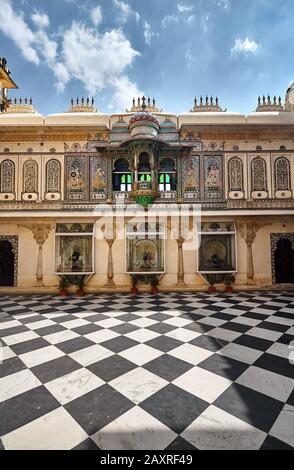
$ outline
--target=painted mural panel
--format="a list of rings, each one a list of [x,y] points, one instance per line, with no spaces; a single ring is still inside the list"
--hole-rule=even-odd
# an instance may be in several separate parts
[[[90,185],[91,199],[107,199],[107,190],[108,172],[107,161],[106,157],[100,156],[90,157]]]
[[[222,158],[220,155],[215,155],[211,156],[204,156],[204,198],[210,200],[217,199],[221,199],[223,196],[223,181]]]
[[[66,157],[65,187],[66,195],[67,199],[72,200],[86,200],[88,195],[88,171],[87,164],[88,160],[87,157],[75,156]]]
[[[192,155],[188,157],[184,157],[183,166],[182,186],[183,188],[183,197],[186,199],[199,199],[200,195],[200,170],[199,172],[200,159],[199,155]]]

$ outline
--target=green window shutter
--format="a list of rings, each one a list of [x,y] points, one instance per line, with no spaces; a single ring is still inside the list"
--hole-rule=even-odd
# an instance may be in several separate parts
[[[161,174],[160,177],[160,183],[164,183],[164,174]]]
[[[121,178],[121,183],[125,183],[126,181],[126,175],[122,175]]]
[[[127,176],[127,181],[128,183],[132,183],[132,177],[129,173]]]

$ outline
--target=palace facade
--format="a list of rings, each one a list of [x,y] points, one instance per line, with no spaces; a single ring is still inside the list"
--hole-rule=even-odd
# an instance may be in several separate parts
[[[214,283],[221,287],[233,281],[235,289],[270,288],[294,284],[294,84],[287,90],[285,99],[265,97],[258,98],[256,111],[248,115],[232,113],[222,109],[217,98],[200,98],[189,112],[177,115],[159,109],[154,101],[144,97],[133,102],[131,108],[119,114],[109,115],[97,111],[93,100],[83,99],[72,101],[67,112],[43,116],[36,111],[31,100],[10,100],[6,89],[16,87],[4,61],[0,63],[0,243],[0,292],[57,292],[61,278],[73,285],[84,282],[89,292],[104,290],[129,290],[132,282],[139,281],[142,290],[147,289],[150,282],[159,281],[159,290],[201,290]]]

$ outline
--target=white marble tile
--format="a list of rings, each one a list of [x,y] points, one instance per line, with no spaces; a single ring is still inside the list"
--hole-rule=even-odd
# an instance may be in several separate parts
[[[31,330],[36,330],[41,328],[45,328],[46,327],[55,325],[55,322],[49,319],[43,320],[45,319],[36,322],[28,323],[25,326]]]
[[[135,326],[142,328],[146,328],[157,323],[157,321],[149,318],[147,317],[143,317],[138,319],[137,319],[130,322],[129,323]]]
[[[51,345],[43,348],[25,353],[20,355],[19,357],[22,361],[27,367],[31,368],[37,365],[53,360],[65,355],[62,351],[55,347],[56,346]]]
[[[0,364],[5,360],[6,360],[12,357],[16,356],[16,355],[8,346],[4,346],[1,342],[1,339],[0,342]]]
[[[171,331],[165,334],[165,336],[166,336],[179,340],[183,342],[188,342],[200,336],[201,336],[201,334],[195,331],[189,330],[182,328],[178,328],[176,329]]]
[[[3,436],[2,439],[5,449],[10,450],[69,450],[76,446],[88,438],[87,434],[63,407],[59,407],[53,411]]]
[[[177,358],[185,361],[191,364],[196,365],[198,364],[209,357],[214,354],[213,352],[209,351],[206,349],[202,348],[189,344],[184,344],[169,352],[168,354]]]
[[[136,406],[116,419],[92,436],[93,440],[101,450],[163,450],[178,436],[174,432],[148,413],[137,406]]]
[[[226,357],[227,357],[243,362],[247,364],[252,364],[264,353],[261,351],[250,348],[234,343],[229,343],[216,353]]]
[[[42,313],[43,317],[49,318],[47,319],[53,319],[53,321],[56,317],[57,318],[61,316],[64,316],[64,312],[60,312],[62,313],[51,313],[43,314]]]
[[[105,383],[104,381],[88,370],[84,368],[81,368],[62,377],[56,379],[52,381],[45,384],[45,386],[56,399],[63,405],[99,387]]]
[[[113,318],[109,318],[107,319],[101,320],[97,322],[95,322],[95,324],[103,328],[111,328],[115,326],[117,326],[123,323],[121,320]]]
[[[76,351],[68,355],[70,356],[70,357],[80,364],[84,366],[87,366],[94,363],[111,356],[115,354],[111,351],[97,344],[90,346],[81,350]]]
[[[275,373],[271,372],[259,367],[251,366],[235,381],[240,384],[283,402],[287,401],[291,393],[294,388],[294,380]]]
[[[148,371],[139,367],[109,382],[109,386],[110,385],[132,401],[136,404],[140,403],[147,398],[155,393],[169,383],[167,381]]]
[[[209,336],[227,341],[233,341],[240,336],[241,336],[241,333],[232,331],[225,329],[220,328],[222,327],[217,327],[207,332],[206,335]]]
[[[207,318],[203,318],[199,320],[198,319],[198,323],[212,326],[217,327],[222,325],[225,323],[227,323],[227,320],[225,320],[209,317],[205,317]]]
[[[62,326],[66,328],[71,329],[86,325],[90,324],[89,323],[89,322],[83,319],[76,319],[72,320],[71,318],[71,320],[63,322],[62,321]]]
[[[284,334],[281,332],[277,332],[261,328],[255,327],[249,330],[248,330],[246,334],[252,336],[272,341],[276,341]]]
[[[181,435],[185,439],[200,450],[258,450],[266,437],[266,433],[258,429],[222,410],[212,405],[211,405],[197,418],[189,425]]]
[[[174,326],[181,327],[185,326],[191,323],[194,320],[190,319],[176,317],[172,317],[172,318],[166,320],[165,319],[163,323],[169,324]]]
[[[261,323],[261,320],[258,320],[245,317],[238,317],[231,320],[231,323],[236,323],[240,324],[254,327]]]
[[[107,329],[103,329],[103,330],[96,331],[88,334],[84,336],[87,338],[91,341],[98,344],[103,342],[114,338],[118,336],[119,336],[119,334],[111,330]]]
[[[17,395],[21,394],[25,392],[41,385],[41,383],[33,373],[30,370],[26,369],[19,372],[0,378],[0,402],[7,400]]]
[[[294,447],[294,407],[286,404],[283,408],[279,416],[273,426],[270,432],[270,435],[284,442],[293,447]]]
[[[160,351],[144,344],[140,344],[121,352],[120,355],[121,356],[140,366],[164,354]]]
[[[0,330],[4,330],[6,329],[15,327],[23,325],[22,324],[22,323],[16,320],[10,320],[0,323]],[[3,333],[5,333],[4,331]]]
[[[150,340],[160,336],[160,334],[156,332],[152,331],[148,329],[142,328],[143,329],[136,330],[126,334],[125,336],[134,340],[138,342],[143,343]]]
[[[44,339],[50,343],[51,344],[57,344],[66,341],[76,338],[80,336],[79,334],[73,331],[69,330],[66,329],[66,330],[61,331],[44,336]]]
[[[26,341],[34,339],[40,337],[33,331],[27,331],[25,332],[7,336],[6,337],[2,337],[2,339],[8,346],[20,343]]]
[[[275,343],[270,346],[270,348],[265,351],[269,354],[275,355],[286,359],[289,360],[289,354],[290,352],[289,345],[281,343]]]
[[[191,369],[173,381],[173,384],[180,387],[185,390],[194,395],[210,403],[214,402],[232,383],[231,381],[213,373],[205,370],[196,366]]]

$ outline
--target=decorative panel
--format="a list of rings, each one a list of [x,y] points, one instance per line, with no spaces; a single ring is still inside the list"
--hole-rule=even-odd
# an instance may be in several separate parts
[[[14,193],[15,191],[15,165],[13,161],[9,160],[3,160],[0,166],[0,193]]]
[[[243,182],[243,164],[241,159],[236,157],[229,159],[228,166],[228,175],[229,187],[229,191],[243,191],[244,187]]]
[[[186,199],[200,199],[200,172],[199,167],[200,163],[200,159],[199,155],[192,155],[188,157],[184,157],[183,161],[182,170],[182,185],[183,197]]]
[[[37,193],[38,191],[38,165],[36,161],[34,160],[28,160],[24,163],[23,168],[23,192],[26,193]]]
[[[107,158],[103,156],[91,156],[90,159],[90,189],[91,199],[99,200],[107,198],[108,187],[108,165]]]
[[[266,191],[267,189],[266,174],[266,163],[264,159],[260,158],[256,158],[252,161],[251,166],[251,179],[252,191]]]
[[[219,155],[213,155],[209,156],[204,156],[204,199],[212,200],[215,199],[221,199],[223,196],[223,180],[222,157]]]
[[[88,158],[80,156],[67,156],[66,159],[65,184],[65,188],[66,198],[69,200],[88,200]]]
[[[287,191],[291,189],[290,176],[290,164],[288,159],[284,157],[283,157],[276,159],[274,166],[274,172],[275,190],[278,191]]]
[[[49,193],[59,193],[60,191],[61,169],[61,165],[59,161],[55,159],[54,159],[47,161],[46,168],[46,192]]]

